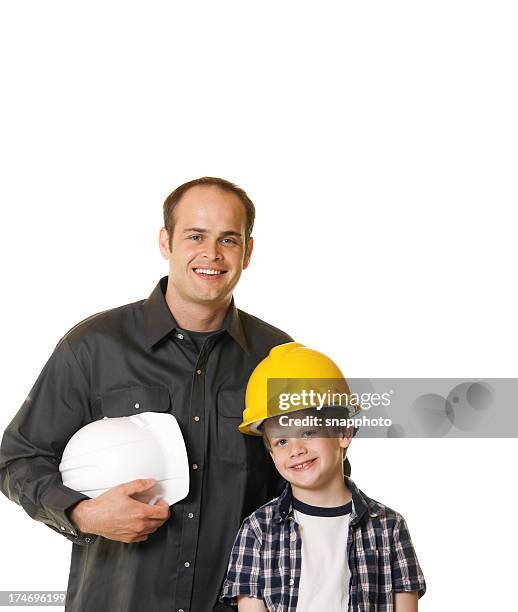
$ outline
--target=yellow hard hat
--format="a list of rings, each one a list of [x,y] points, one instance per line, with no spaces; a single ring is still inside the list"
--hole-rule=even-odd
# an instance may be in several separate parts
[[[330,391],[349,394],[349,388],[341,371],[331,359],[322,353],[295,342],[290,342],[273,347],[268,356],[259,363],[250,376],[246,390],[245,409],[243,415],[243,421],[239,427],[240,432],[251,435],[260,435],[258,428],[264,419],[281,414],[310,407],[306,405],[283,408],[272,402],[279,398],[279,390],[295,393],[305,386],[323,394]]]

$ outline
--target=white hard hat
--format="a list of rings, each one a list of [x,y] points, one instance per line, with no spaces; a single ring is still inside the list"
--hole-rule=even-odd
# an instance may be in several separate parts
[[[125,417],[105,418],[86,425],[75,433],[65,447],[59,469],[61,473],[63,484],[94,499],[114,486],[139,478],[154,478],[158,482],[141,500],[151,504],[163,498],[170,506],[187,496],[189,488],[189,471],[187,453],[180,428],[174,416],[165,413],[145,412],[138,415]]]

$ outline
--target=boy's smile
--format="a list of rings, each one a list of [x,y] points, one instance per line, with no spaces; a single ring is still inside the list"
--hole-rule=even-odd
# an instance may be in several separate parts
[[[291,466],[290,465],[290,469],[293,469],[297,471],[301,471],[303,470],[310,469],[314,464],[317,459],[318,458],[311,458],[313,459],[306,460],[302,463],[297,463]]]

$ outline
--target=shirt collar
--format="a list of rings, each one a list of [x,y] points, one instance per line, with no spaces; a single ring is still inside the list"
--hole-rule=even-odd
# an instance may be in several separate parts
[[[223,322],[222,329],[225,329],[228,333],[248,355],[250,352],[243,326],[238,310],[235,305],[233,296]]]
[[[366,512],[372,517],[378,516],[382,513],[383,507],[379,504],[362,493],[351,479],[345,476],[344,480],[352,495],[353,509],[350,518],[350,524],[355,524],[359,522]],[[276,522],[284,522],[292,513],[293,508],[292,503],[292,495],[290,483],[286,483],[284,490],[278,498],[274,513]]]
[[[169,277],[165,276],[159,282],[143,305],[144,312],[145,334],[147,346],[151,348],[158,342],[171,332],[178,328],[177,323],[166,301],[165,296]],[[246,353],[249,353],[249,349],[239,312],[232,297],[232,299],[223,322],[222,327],[239,345]]]

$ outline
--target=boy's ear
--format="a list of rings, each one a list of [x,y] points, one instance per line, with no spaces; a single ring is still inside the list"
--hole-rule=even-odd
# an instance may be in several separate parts
[[[339,437],[339,442],[341,447],[345,449],[347,449],[349,446],[352,440],[353,434],[353,428],[343,428]]]

